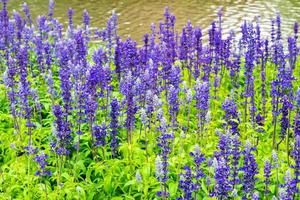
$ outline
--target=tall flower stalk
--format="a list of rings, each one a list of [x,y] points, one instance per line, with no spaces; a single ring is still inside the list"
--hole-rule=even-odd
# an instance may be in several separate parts
[[[198,128],[199,132],[197,135],[197,141],[199,138],[200,137],[198,136],[203,137],[203,133],[205,122],[205,117],[209,109],[209,98],[210,96],[209,91],[210,93],[209,83],[207,82],[201,82],[201,80],[199,79],[197,79],[195,87],[195,96],[194,96],[196,100],[196,107],[198,111]]]

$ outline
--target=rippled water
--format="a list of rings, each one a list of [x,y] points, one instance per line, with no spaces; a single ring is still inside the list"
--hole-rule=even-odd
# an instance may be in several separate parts
[[[270,28],[270,19],[275,16],[276,12],[279,11],[282,17],[282,23],[283,35],[286,36],[292,32],[292,26],[295,21],[300,21],[300,0],[294,0],[229,0],[216,1],[208,0],[179,0],[181,1],[135,0],[118,1],[116,0],[56,0],[55,15],[63,21],[67,21],[67,10],[70,6],[75,10],[74,21],[78,24],[81,20],[82,10],[87,9],[91,16],[91,23],[93,27],[104,27],[107,19],[111,14],[113,9],[119,14],[119,34],[124,37],[130,36],[140,42],[144,33],[149,32],[151,22],[158,23],[163,17],[164,7],[168,6],[177,19],[176,26],[179,30],[189,19],[195,25],[200,26],[205,32],[209,26],[212,20],[216,19],[216,12],[219,7],[223,6],[224,15],[223,22],[223,29],[227,32],[232,29],[239,32],[242,20],[254,20],[255,17],[260,16],[263,36],[268,36]],[[33,16],[47,14],[48,0],[27,0]],[[14,9],[19,10],[23,1],[17,0],[10,0],[10,10]]]

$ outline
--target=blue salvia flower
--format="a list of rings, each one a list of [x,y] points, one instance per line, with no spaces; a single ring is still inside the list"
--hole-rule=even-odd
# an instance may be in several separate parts
[[[146,65],[149,60],[149,35],[150,34],[146,33],[143,38],[144,45],[140,50],[141,63],[146,66],[143,67],[147,68],[147,66]]]
[[[63,111],[61,106],[59,105],[53,105],[52,107],[52,111],[56,119],[54,120],[55,126],[56,142],[54,142],[54,144],[55,150],[58,155],[68,155],[70,152],[69,148],[71,143],[72,139],[71,133],[70,126],[69,122],[65,120],[65,118],[66,114]]]
[[[38,149],[33,146],[32,144],[28,144],[28,145],[24,147],[24,149],[28,155],[33,155],[37,153]]]
[[[1,19],[1,25],[2,25],[1,29],[2,29],[1,31],[3,35],[3,38],[0,39],[5,41],[2,41],[2,45],[0,46],[4,46],[0,49],[4,49],[7,45],[8,47],[8,39],[9,35],[8,34],[9,18],[7,7],[7,4],[8,0],[4,0],[0,1],[2,2]]]
[[[162,170],[161,170],[163,174],[159,180],[161,182],[163,190],[158,192],[157,195],[158,196],[168,196],[168,192],[166,190],[166,183],[168,179],[168,159],[170,152],[171,154],[171,149],[170,145],[171,145],[174,138],[174,136],[172,132],[170,133],[167,132],[166,123],[165,125],[162,119],[161,124],[161,128],[160,130],[161,134],[158,138],[158,146],[159,146],[161,150],[160,154],[162,161]]]
[[[268,49],[268,40],[265,40],[264,45],[264,51],[262,53],[261,73],[261,81],[262,79],[261,88],[261,93],[262,109],[263,115],[265,118],[266,114],[266,63],[268,59],[269,54]]]
[[[183,27],[181,36],[180,41],[179,57],[179,59],[185,62],[186,65],[187,63],[188,53],[187,38],[186,29],[184,28]]]
[[[31,89],[30,94],[31,92],[32,99],[34,104],[37,111],[40,115],[40,117],[41,117],[42,107],[39,96],[37,89],[33,88],[35,89]],[[41,120],[41,118],[39,119]]]
[[[83,12],[83,23],[85,27],[86,32],[87,31],[90,25],[90,17],[88,11],[85,9]]]
[[[86,80],[82,80],[81,84],[85,84],[82,86],[84,87],[82,92],[86,95],[90,96],[95,100],[98,95],[97,90],[100,84],[102,78],[100,73],[101,67],[102,66],[95,65],[90,67],[87,73],[86,77],[82,77],[83,79],[87,79]],[[83,73],[79,71],[77,71],[75,72],[78,73]],[[80,74],[75,74],[73,75],[77,76]],[[80,66],[77,66],[77,68],[80,68]],[[79,82],[81,81],[79,80],[75,80]],[[77,91],[80,88],[76,88]]]
[[[280,74],[279,80],[281,80],[281,90],[282,95],[287,95],[291,100],[293,97],[293,82],[295,79],[294,75],[293,77],[293,72],[291,67],[287,65],[284,69],[283,73],[278,73],[278,77]]]
[[[47,20],[45,16],[41,16],[37,18],[38,22],[38,28],[40,33],[39,35],[34,37],[34,41],[33,41],[35,44],[35,50],[37,57],[37,61],[36,59],[39,69],[40,73],[44,73],[45,71],[45,67],[43,51],[44,50],[43,43],[43,36],[45,33],[45,26],[46,20]]]
[[[21,105],[22,112],[22,116],[30,123],[30,119],[32,114],[32,110],[29,104],[30,96],[31,95],[30,90],[30,83],[28,80],[28,75],[29,77],[28,70],[28,51],[26,48],[22,48],[19,50],[19,54],[17,56],[17,62],[19,66],[20,80],[20,86],[19,93]]]
[[[59,49],[60,71],[59,69],[60,87],[61,93],[64,104],[63,106],[65,110],[65,114],[67,114],[68,115],[72,109],[72,98],[71,93],[72,85],[73,85],[71,81],[71,64],[69,61],[69,55],[70,49],[68,48],[68,44],[61,43]]]
[[[49,3],[48,14],[48,16],[51,20],[53,18],[54,10],[55,3],[54,0],[50,0]]]
[[[74,33],[75,51],[75,60],[74,64],[79,65],[83,65],[82,68],[83,71],[87,71],[86,67],[87,65],[87,59],[86,61],[87,53],[88,50],[86,38],[84,36],[84,32],[80,29]],[[101,48],[98,50],[101,51]],[[100,59],[101,59],[100,55],[99,58]],[[96,53],[95,51],[94,53]],[[96,64],[98,64],[97,62]]]
[[[253,71],[254,67],[255,51],[255,42],[253,26],[252,24],[246,24],[246,32],[243,32],[246,41],[246,45],[245,62],[245,69],[244,73],[245,79],[245,87],[244,91],[245,101],[245,106],[247,107],[248,102],[248,98],[252,98],[250,100],[250,114],[252,123],[254,123],[254,118],[256,109],[254,99],[255,92],[254,89],[254,80]]]
[[[141,82],[140,84],[141,89],[140,94],[140,99],[144,105],[145,102],[146,104],[146,98],[147,92],[153,88],[155,88],[154,84],[153,83],[152,75],[150,74],[150,70],[148,65],[148,63],[146,67],[145,65],[145,69],[144,73],[142,73],[140,78]]]
[[[239,81],[238,83],[239,77],[239,75],[241,67],[241,51],[240,53],[241,45],[241,41],[239,41],[238,44],[237,53],[233,53],[233,60],[232,64],[228,66],[230,70],[230,72],[229,72],[232,82],[233,86],[236,88],[240,87],[239,86]]]
[[[222,62],[222,39],[220,26],[219,29],[218,29],[214,20],[211,25],[211,29],[209,31],[209,37],[210,53],[212,57],[213,66],[214,78],[214,97],[216,100],[217,96],[217,89],[219,88],[220,84],[220,77],[219,72],[221,68]]]
[[[281,40],[281,18],[280,13],[277,13],[276,18],[277,31],[276,32],[277,36],[276,34],[276,40],[279,40],[277,41]]]
[[[208,82],[209,82],[210,78],[210,75],[213,68],[211,66],[212,60],[213,58],[211,54],[211,49],[207,47],[204,47],[202,51],[202,60],[201,58],[203,65],[203,67],[202,68],[204,73],[203,74],[201,78],[203,81]]]
[[[216,135],[217,134],[219,138],[218,149],[219,150],[214,152],[214,156],[219,160],[221,159],[219,158],[224,158],[227,164],[228,161],[229,163],[229,159],[231,152],[231,145],[232,139],[231,141],[230,133],[228,132],[224,133],[226,134],[221,134],[223,133],[217,131]]]
[[[278,65],[278,49],[279,45],[277,44],[280,44],[278,40],[277,39],[275,28],[275,23],[276,23],[275,19],[272,19],[271,22],[271,47],[272,51],[271,52],[272,60],[274,64]]]
[[[196,107],[198,110],[198,124],[199,122],[198,128],[199,126],[201,133],[204,127],[205,117],[208,111],[209,107],[209,100],[210,96],[209,91],[209,83],[207,82],[201,82],[200,79],[197,79],[195,87],[195,91]]]
[[[200,148],[198,144],[196,144],[194,148],[194,151],[192,152],[190,152],[190,156],[192,156],[194,161],[195,167],[195,178],[198,180],[204,177],[205,176],[202,170],[201,169],[201,164],[206,160],[204,154],[201,153]]]
[[[107,20],[106,27],[106,28],[103,33],[104,33],[104,40],[107,41],[107,45],[106,46],[108,50],[108,54],[110,59],[112,59],[112,56],[113,48],[115,48],[117,33],[118,19],[117,15],[113,10],[111,17]]]
[[[130,143],[131,139],[131,133],[134,127],[135,120],[135,116],[134,116],[137,110],[135,103],[134,96],[135,94],[133,88],[134,90],[134,79],[130,70],[125,77],[125,78],[122,79],[120,85],[120,92],[127,98],[125,99],[126,105],[126,111],[127,117],[126,115],[126,120],[125,124],[128,132],[128,138],[127,138]]]
[[[33,21],[32,20],[29,8],[27,3],[23,3],[22,5],[23,11],[26,17],[26,23],[30,26],[32,26]]]
[[[51,176],[52,174],[52,172],[51,171],[46,169],[46,168],[48,164],[48,162],[46,161],[49,157],[48,155],[43,152],[42,151],[39,155],[35,156],[34,160],[39,166],[39,168],[35,173],[36,176],[44,177],[45,176]]]
[[[95,96],[92,96],[92,94],[88,94],[88,96],[85,103],[85,113],[89,121],[91,127],[90,127],[92,130],[92,125],[95,120],[96,120],[95,117],[96,112],[98,107],[98,104],[96,100],[95,101]]]
[[[280,199],[289,200],[293,200],[294,198],[295,193],[299,192],[298,191],[297,184],[293,178],[290,170],[288,169],[286,172],[284,179],[285,182],[284,183],[282,186],[282,188],[284,191],[284,193]]]
[[[148,116],[149,120],[150,122],[153,114],[154,108],[154,95],[152,91],[153,90],[147,90],[145,98],[146,110],[147,118]]]
[[[89,79],[89,83],[85,83],[86,75],[87,75],[84,69],[78,65],[75,65],[72,70],[72,74],[74,93],[75,104],[74,107],[76,111],[76,122],[78,127],[77,128],[76,134],[81,135],[84,133],[81,130],[81,125],[88,120],[87,119],[87,118],[85,110],[86,110],[86,100],[87,98],[86,91],[88,91],[89,85],[93,84],[95,83],[91,81],[95,79]],[[95,68],[93,66],[92,69],[88,72],[91,74]],[[93,87],[91,88],[94,88],[94,84]]]
[[[172,85],[170,85],[169,88],[168,100],[170,108],[169,111],[171,118],[171,120],[174,128],[176,126],[177,118],[177,114],[179,110],[179,104],[178,97],[180,88],[176,88]]]
[[[194,31],[193,27],[190,22],[189,20],[186,25],[182,30],[182,32],[179,50],[179,59],[182,60],[183,64],[183,67],[186,67],[189,71],[189,81],[191,81],[192,71],[192,64],[193,55],[192,57],[194,42]]]
[[[209,195],[214,196],[218,198],[219,199],[227,199],[229,196],[229,191],[233,190],[232,189],[229,179],[230,173],[230,167],[226,161],[223,157],[218,158],[220,159],[215,158],[213,161],[213,165],[215,170],[215,176],[214,174],[215,182],[214,191]]]
[[[68,31],[67,31],[69,38],[73,38],[74,31],[73,18],[74,10],[71,8],[69,8],[68,11]]]
[[[15,11],[14,12],[13,14],[14,18],[14,22],[16,30],[15,35],[16,39],[18,40],[14,42],[15,45],[12,45],[12,50],[13,52],[17,52],[19,47],[20,47],[21,43],[21,38],[22,40],[23,31],[22,33],[25,23],[23,19],[19,13]]]
[[[178,186],[183,192],[183,197],[180,197],[176,199],[178,200],[191,200],[193,192],[197,191],[199,188],[200,187],[199,184],[193,182],[193,176],[192,171],[189,166],[184,166],[185,173],[179,174],[180,178],[179,182],[179,186]]]
[[[271,161],[266,160],[264,164],[264,182],[265,186],[264,195],[267,196],[270,192],[269,187],[270,183],[270,179],[272,166],[270,162]]]
[[[289,37],[288,40],[288,52],[289,50],[288,56],[289,64],[292,69],[295,69],[296,60],[298,51],[296,41],[297,40],[293,37]]]
[[[256,162],[256,160],[252,152],[256,149],[255,148],[251,146],[250,142],[248,140],[245,146],[245,150],[243,151],[244,157],[244,161],[243,166],[241,169],[242,172],[243,170],[243,177],[242,181],[243,187],[243,199],[247,199],[247,196],[252,194],[257,180],[256,176],[258,173],[258,166]]]
[[[264,120],[265,120],[263,116],[259,113],[258,113],[255,118],[256,123],[258,126],[256,130],[258,132],[264,132],[264,129],[262,128],[264,125]]]
[[[134,84],[133,89],[135,91],[136,101],[141,103],[143,105],[145,101],[146,84],[140,77],[137,77]]]
[[[100,88],[101,89],[100,96],[104,96],[105,91],[106,93],[106,98],[108,98],[109,93],[112,88],[111,87],[111,72],[109,66],[105,64],[106,60],[106,55],[104,51],[100,48],[99,49],[95,51],[93,55],[93,59],[95,63],[93,67],[93,76],[96,83]]]
[[[120,81],[121,75],[121,65],[123,64],[122,61],[122,49],[121,51],[122,47],[122,44],[119,37],[117,37],[116,40],[116,44],[114,54],[114,58],[115,72],[117,75],[119,81]]]
[[[18,69],[16,65],[15,59],[14,59],[10,57],[9,58],[7,62],[7,68],[3,76],[3,80],[8,92],[7,92],[9,100],[10,106],[10,111],[12,115],[14,118],[14,126],[15,130],[19,130],[19,126],[17,122],[18,113],[17,109],[18,105],[19,97],[17,89],[17,83],[16,76],[17,78]]]
[[[46,71],[50,70],[51,72],[52,63],[54,62],[52,57],[53,55],[53,53],[51,49],[51,44],[49,42],[45,42],[44,46],[43,44],[44,50],[43,48],[44,53],[43,51],[45,58],[45,65]]]
[[[234,36],[234,35],[233,31],[231,31],[228,36],[225,40],[223,40],[222,44],[221,57],[222,61],[222,65],[225,65],[227,68],[232,65],[231,58],[231,53],[232,55],[231,50],[232,52],[231,47],[233,42]],[[221,75],[222,77],[222,74]]]
[[[297,42],[298,36],[299,26],[298,22],[295,22],[293,27],[294,31],[294,37]]]
[[[192,63],[193,65],[192,59],[194,59],[194,47],[195,43],[194,32],[194,28],[191,23],[189,19],[185,27],[187,36],[189,39],[187,41],[188,52],[187,56],[188,60],[188,69],[191,70],[192,70]]]
[[[162,71],[162,75],[164,79],[168,79],[169,75],[171,71],[172,65],[174,63],[176,55],[176,46],[174,26],[175,26],[175,16],[170,13],[168,8],[166,6],[164,15],[165,17],[165,21],[160,23],[160,32],[159,30],[160,36],[160,40],[161,56],[161,60],[163,68]]]
[[[281,120],[281,129],[280,136],[282,140],[286,135],[287,131],[290,127],[289,115],[289,111],[290,113],[292,108],[292,103],[291,103],[286,95],[282,98],[282,106],[281,111],[282,115]]]
[[[239,131],[238,126],[240,122],[240,121],[237,110],[237,106],[235,102],[231,99],[227,97],[223,103],[222,104],[222,108],[225,112],[225,114],[224,118],[230,131],[233,135],[235,135],[239,134]]]
[[[137,43],[130,38],[129,37],[126,41],[121,43],[121,54],[120,67],[122,67],[122,68],[118,70],[122,73],[124,72],[126,75],[130,70],[134,77],[137,77],[138,70],[136,68],[138,64],[138,56],[137,47]]]
[[[298,87],[296,98],[296,112],[297,112],[294,119],[294,129],[295,141],[294,148],[292,152],[292,156],[294,160],[294,165],[292,165],[293,170],[294,168],[295,180],[296,184],[300,182],[300,115],[299,111],[300,107],[300,90]]]
[[[111,119],[110,123],[111,133],[111,144],[110,144],[113,157],[116,157],[117,153],[117,149],[119,145],[118,135],[119,121],[118,119],[120,114],[120,107],[117,99],[115,98],[111,101],[110,105],[111,109],[110,115]]]
[[[175,66],[172,66],[168,79],[170,85],[171,83],[175,88],[179,88],[179,84],[182,82],[181,79],[181,70],[179,66],[177,65],[173,65]]]
[[[93,127],[93,136],[95,139],[95,144],[93,145],[98,146],[103,146],[101,147],[105,146],[106,142],[107,130],[107,128],[104,122],[101,126],[96,125],[94,126]]]
[[[273,55],[272,60],[277,67],[279,72],[279,75],[281,70],[282,72],[286,63],[284,51],[283,44],[281,41],[275,41],[275,42],[273,49]],[[279,78],[280,80],[280,77]]]
[[[30,104],[30,101],[32,97],[31,88],[31,84],[28,79],[29,77],[29,49],[28,42],[30,39],[31,32],[28,28],[26,34],[25,39],[25,47],[21,48],[18,55],[17,56],[18,61],[17,61],[19,66],[20,80],[19,93],[21,105],[21,112],[22,117],[26,120],[26,124],[25,125],[28,129],[28,130],[27,134],[29,135],[28,145],[29,149],[32,145],[32,130],[35,126],[35,125],[32,121],[32,116],[34,115],[33,110]]]
[[[172,66],[172,68],[171,70],[168,78],[169,84],[168,90],[169,92],[167,98],[168,96],[169,107],[170,105],[169,113],[170,111],[171,120],[173,124],[173,126],[175,126],[177,121],[176,119],[178,111],[179,111],[179,101],[178,97],[180,89],[179,86],[180,82],[181,84],[180,67],[178,66]]]
[[[272,152],[272,156],[273,166],[271,167],[275,168],[279,168],[280,164],[279,166],[279,161],[277,152],[274,150]]]
[[[161,186],[163,189],[163,191],[158,191],[156,194],[157,196],[165,198],[169,197],[169,193],[166,191],[166,187],[163,180],[164,180],[165,173],[163,163],[161,156],[158,155],[156,158],[155,163],[155,173],[156,177],[161,184]]]
[[[59,22],[57,19],[53,18],[51,22],[51,30],[53,30],[49,32],[49,35],[54,39],[52,40],[54,45],[58,43],[60,41],[61,41],[63,35],[62,28],[63,30],[63,25],[60,23]]]
[[[239,140],[239,136],[238,135],[234,135],[232,138],[232,145],[230,154],[231,154],[232,163],[231,172],[231,183],[233,188],[238,184],[240,183],[240,180],[238,176],[239,170],[239,162],[241,155],[240,149],[241,143]]]
[[[277,116],[279,115],[278,109],[277,105],[278,106],[279,101],[280,93],[278,89],[278,85],[280,84],[279,81],[275,80],[271,82],[271,88],[270,95],[272,98],[271,102],[272,104],[272,110],[273,124],[276,123]]]
[[[260,21],[260,19],[258,16],[256,19],[255,37],[255,48],[256,46],[255,55],[255,61],[257,65],[261,64],[261,60],[263,55],[262,44],[263,46],[263,41],[261,39]]]
[[[202,32],[200,28],[199,27],[195,27],[194,32],[194,43],[196,53],[196,57],[194,65],[194,75],[195,79],[199,78],[200,74],[200,72],[199,65],[201,64],[203,51],[202,42]]]

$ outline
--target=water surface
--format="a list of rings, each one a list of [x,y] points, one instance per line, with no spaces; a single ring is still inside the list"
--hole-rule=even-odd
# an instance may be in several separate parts
[[[227,33],[231,30],[239,31],[243,20],[253,20],[257,17],[260,17],[263,35],[268,37],[270,30],[270,19],[276,15],[276,12],[280,12],[282,17],[282,23],[283,35],[286,36],[292,32],[292,26],[295,21],[300,21],[300,1],[294,0],[235,0],[224,0],[220,1],[204,0],[180,0],[166,1],[144,0],[128,0],[124,1],[112,0],[56,0],[55,16],[63,22],[67,22],[67,8],[72,7],[75,12],[74,19],[75,23],[80,23],[82,19],[82,13],[85,8],[90,14],[92,27],[104,27],[107,19],[115,9],[119,16],[119,33],[123,38],[130,36],[137,41],[141,42],[143,35],[150,30],[150,26],[152,22],[158,24],[163,18],[163,13],[166,6],[170,8],[171,12],[175,14],[176,18],[176,26],[178,30],[183,27],[189,19],[195,25],[199,26],[206,32],[213,19],[216,20],[216,14],[219,7],[222,6],[224,14],[223,23],[223,28]],[[29,4],[33,16],[43,15],[47,14],[48,4],[48,0],[31,0],[26,2]],[[24,1],[16,0],[10,0],[9,4],[10,10],[19,10]]]

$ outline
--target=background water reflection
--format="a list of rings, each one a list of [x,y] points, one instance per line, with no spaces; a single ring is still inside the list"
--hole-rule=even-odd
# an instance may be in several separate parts
[[[227,34],[231,29],[240,30],[241,23],[245,20],[254,20],[255,17],[260,16],[262,31],[262,35],[268,36],[270,28],[270,19],[275,16],[278,10],[282,16],[282,25],[283,35],[286,36],[292,32],[292,26],[295,21],[300,21],[300,1],[294,0],[272,0],[268,1],[262,0],[224,0],[220,1],[206,0],[176,0],[171,1],[141,0],[128,0],[124,1],[110,0],[56,0],[55,16],[62,21],[67,21],[67,8],[72,7],[75,11],[74,19],[77,24],[81,21],[82,11],[86,8],[89,12],[91,16],[91,25],[94,27],[104,27],[107,19],[111,14],[113,9],[119,14],[119,34],[124,37],[130,36],[134,39],[140,42],[143,35],[150,30],[150,24],[153,22],[158,23],[163,17],[164,7],[169,5],[170,11],[174,13],[177,19],[176,26],[179,30],[189,19],[195,25],[200,26],[205,32],[208,28],[212,20],[216,19],[216,13],[218,8],[222,5],[224,10],[223,27]],[[31,0],[26,2],[29,4],[33,16],[47,14],[48,0]],[[10,10],[14,9],[19,10],[23,1],[17,0],[10,0]]]

